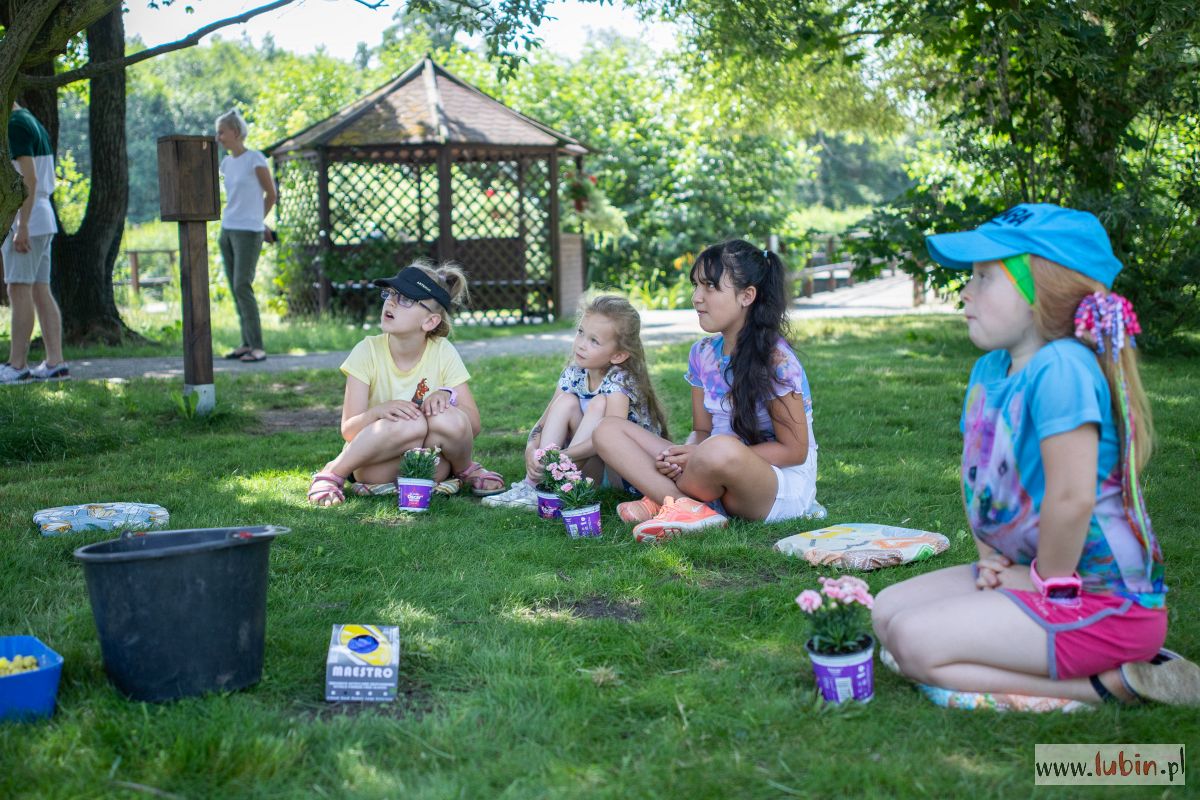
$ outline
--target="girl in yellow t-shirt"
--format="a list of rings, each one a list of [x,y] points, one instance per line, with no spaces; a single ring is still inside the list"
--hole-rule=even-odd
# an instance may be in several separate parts
[[[472,460],[473,439],[481,429],[479,410],[467,385],[470,376],[454,346],[445,338],[450,331],[450,312],[466,295],[466,278],[460,269],[446,264],[436,268],[418,262],[391,278],[373,281],[382,291],[381,334],[367,337],[355,347],[340,368],[347,378],[340,431],[346,443],[340,454],[313,477],[308,493],[309,502],[326,507],[344,502],[344,481],[353,477],[359,494],[373,494],[393,485],[402,453],[416,447],[441,447],[442,457],[436,476],[440,482],[452,475],[460,482],[470,485],[476,495],[489,495],[504,491],[503,478]]]

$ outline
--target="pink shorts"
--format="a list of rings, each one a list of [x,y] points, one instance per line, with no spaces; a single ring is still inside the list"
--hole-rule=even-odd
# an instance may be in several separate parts
[[[1164,643],[1167,629],[1167,614],[1165,609],[1147,609],[1128,598],[1110,594],[1082,593],[1079,605],[1073,606],[1047,600],[1038,592],[1021,590],[999,589],[1001,593],[1009,597],[1047,633],[1047,660],[1050,679],[1060,680],[1097,675],[1125,663],[1152,659]]]

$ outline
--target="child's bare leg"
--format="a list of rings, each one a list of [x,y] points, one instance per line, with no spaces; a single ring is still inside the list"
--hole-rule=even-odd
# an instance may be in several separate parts
[[[952,602],[928,603],[897,612],[888,627],[890,638],[889,647],[903,673],[917,681],[958,691],[997,692],[1025,695],[1059,697],[1094,703],[1099,698],[1087,679],[1051,680],[1049,670],[1046,633],[1008,597],[994,590],[983,590],[955,597]]]
[[[605,417],[607,402],[605,396],[597,396],[590,401],[576,427],[572,432],[568,446],[572,455],[572,459],[580,468],[584,475],[598,482],[602,480],[605,466],[603,461],[598,455],[591,437],[595,429]]]
[[[354,475],[359,481],[366,483],[385,483],[394,480],[398,471],[398,463],[405,450],[420,446],[429,431],[425,417],[412,420],[379,420],[363,428],[335,459],[327,463],[321,472],[330,472],[345,478]]]
[[[646,496],[661,504],[667,495],[677,496],[681,491],[674,481],[661,474],[655,465],[655,456],[673,443],[632,422],[614,417],[605,417],[597,426],[592,435],[592,441],[601,459]]]
[[[435,479],[439,481],[444,480],[451,474],[456,474],[470,467],[473,445],[473,438],[470,420],[464,412],[455,407],[450,407],[441,413],[427,418],[428,426],[428,434],[421,446],[428,447],[440,447],[442,451],[441,460],[435,473]]]
[[[580,406],[578,397],[569,393],[563,393],[558,395],[549,405],[544,415],[541,437],[542,448],[552,443],[564,449],[584,416]]]
[[[728,512],[745,519],[765,519],[775,503],[778,481],[770,464],[734,436],[719,435],[703,440],[692,453],[678,482],[679,488],[688,496],[703,502],[719,499]]]
[[[930,603],[945,603],[957,596],[970,595],[979,591],[975,584],[974,572],[971,564],[963,564],[920,575],[887,587],[881,591],[875,599],[872,611],[872,622],[878,641],[885,647],[892,650],[890,624],[897,614]]]

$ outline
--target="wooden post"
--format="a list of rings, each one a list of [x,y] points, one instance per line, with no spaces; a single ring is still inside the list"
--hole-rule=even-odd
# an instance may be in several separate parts
[[[586,245],[587,241],[586,231],[581,221],[580,227],[581,245],[580,261],[582,276],[582,286],[585,291],[589,284],[589,270]],[[582,179],[584,175],[584,155],[578,155],[575,157],[576,173]]]
[[[322,147],[317,153],[318,187],[318,229],[319,244],[318,267],[318,315],[323,316],[329,310],[331,291],[330,283],[326,276],[325,267],[332,252],[332,230],[328,173],[328,160],[326,150]]]
[[[438,195],[438,236],[437,245],[438,261],[445,262],[455,258],[455,243],[452,224],[453,191],[452,186],[452,168],[449,146],[441,145],[437,151]]]
[[[180,281],[182,293],[185,395],[193,391],[201,392],[197,401],[203,401],[204,391],[199,387],[207,387],[215,406],[215,393],[213,389],[213,357],[210,318],[206,222],[179,222],[180,266]],[[207,413],[213,406],[202,412],[197,402],[197,413]]]
[[[139,271],[139,253],[135,250],[129,250],[130,268],[130,282],[134,295],[140,294]]]
[[[215,408],[209,299],[206,221],[220,219],[220,205],[217,172],[216,144],[212,136],[171,135],[157,139],[161,219],[179,222],[180,266],[180,282],[182,294],[184,361],[184,396],[196,395],[195,413],[206,416]]]
[[[559,170],[558,152],[555,148],[549,155],[549,224],[553,309],[556,320],[566,319],[572,311],[563,307],[564,300],[561,270],[560,235],[560,217],[558,188]]]

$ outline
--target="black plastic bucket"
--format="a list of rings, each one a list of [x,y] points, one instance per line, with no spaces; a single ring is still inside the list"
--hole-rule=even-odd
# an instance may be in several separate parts
[[[130,534],[79,548],[73,554],[83,565],[106,672],[117,689],[132,699],[158,702],[215,691],[233,691],[256,683],[261,677],[264,647],[269,548],[273,538],[289,529],[271,525],[254,527],[199,529]]]

